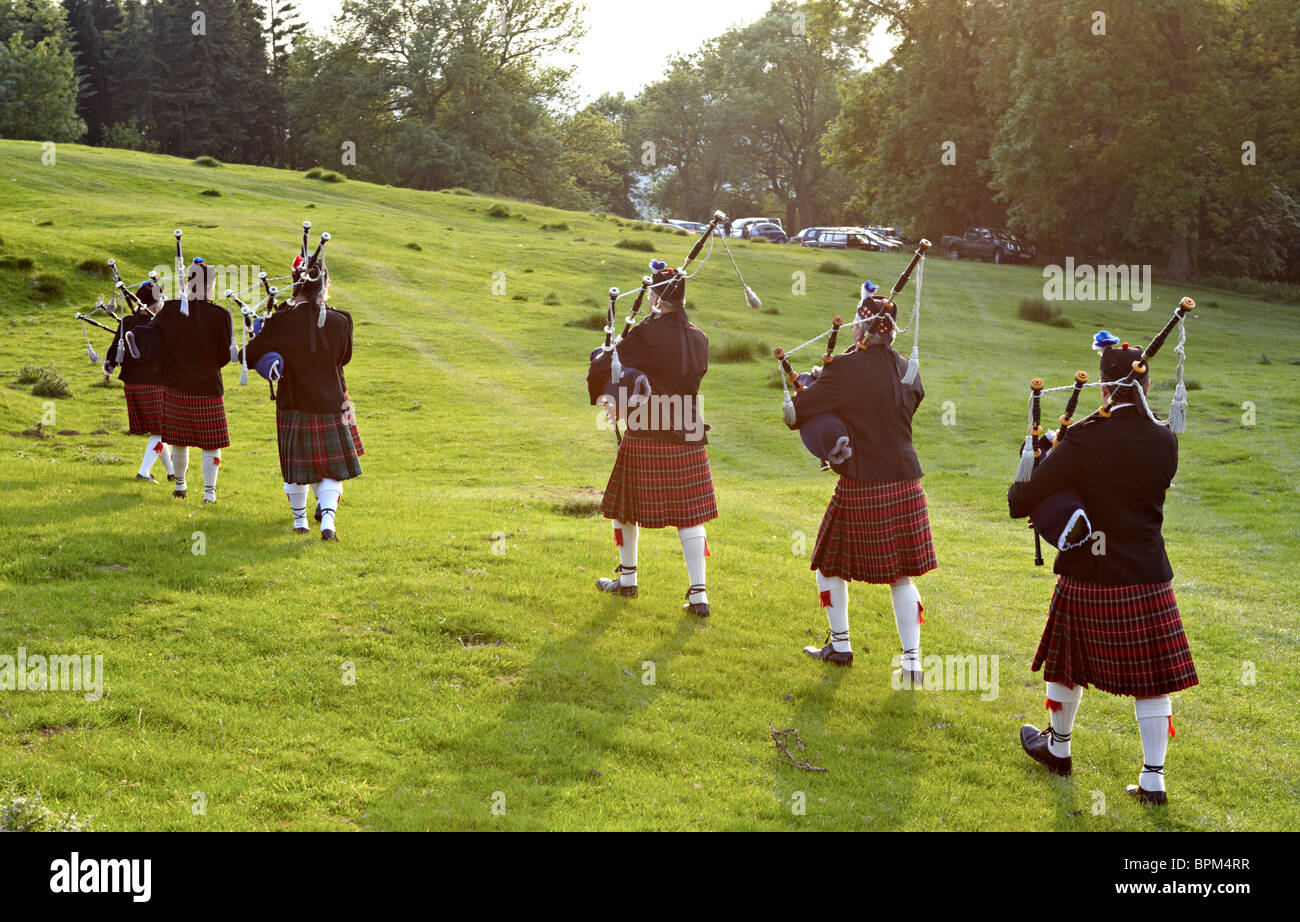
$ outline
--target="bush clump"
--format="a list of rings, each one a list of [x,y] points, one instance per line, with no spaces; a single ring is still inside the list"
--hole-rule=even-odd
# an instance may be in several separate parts
[[[721,342],[718,346],[710,345],[710,361],[714,363],[733,363],[750,362],[761,356],[770,354],[766,344],[751,338],[731,338]]]
[[[319,179],[323,176],[324,172],[321,168],[315,167],[305,172],[304,177],[310,179]]]
[[[500,203],[495,203],[487,210],[487,215],[496,218],[510,218],[512,214],[508,207]]]
[[[223,194],[218,190],[213,188],[209,188],[200,191],[198,194],[202,196],[215,197],[219,197]]]
[[[582,329],[599,331],[604,329],[608,319],[607,314],[596,312],[565,322],[564,326],[569,327]]]
[[[29,271],[33,269],[35,264],[33,259],[29,257],[17,256],[0,257],[0,269],[10,269],[20,271]]]
[[[818,267],[817,271],[825,274],[838,275],[852,275],[854,271],[834,260],[824,260]]]
[[[38,377],[32,384],[31,393],[35,396],[53,398],[67,398],[72,396],[67,380],[52,369],[42,369]]]
[[[61,813],[53,811],[44,805],[39,791],[30,796],[16,794],[11,791],[0,795],[0,831],[11,832],[79,832],[88,831],[92,817],[82,819],[75,813]]]
[[[652,253],[656,252],[656,248],[653,242],[647,239],[633,238],[624,238],[617,241],[614,245],[617,248],[642,252]]]
[[[110,270],[106,263],[99,260],[91,259],[85,259],[77,265],[77,270],[81,272],[95,277],[106,278],[110,276]]]
[[[462,196],[471,196],[475,193],[468,189],[463,187],[455,187],[443,190],[447,194]]]
[[[340,173],[335,171],[324,171],[320,178],[323,181],[330,183],[340,183],[345,181],[346,177]]]
[[[221,167],[223,164],[217,158],[207,155],[203,155],[194,159],[193,164],[197,166],[210,168]]]
[[[1054,327],[1065,328],[1073,327],[1073,323],[1063,315],[1061,308],[1050,305],[1041,297],[1021,299],[1017,312],[1020,318],[1031,322],[1047,324]]]
[[[566,232],[570,230],[570,225],[566,222],[561,222],[557,223],[548,223],[541,225],[540,229],[544,231],[551,231]]]
[[[555,306],[562,303],[558,295],[552,292],[545,296],[542,302],[544,305],[551,306]]]
[[[422,252],[423,248],[419,243],[414,242],[410,242],[405,245],[408,249],[419,252]]]
[[[54,273],[42,272],[32,277],[32,284],[36,292],[42,296],[51,298],[61,296],[64,290],[64,284],[62,278]]]

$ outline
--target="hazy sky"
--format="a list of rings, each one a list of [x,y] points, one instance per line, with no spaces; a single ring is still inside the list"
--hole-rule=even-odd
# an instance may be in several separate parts
[[[663,60],[673,54],[693,50],[706,40],[737,24],[751,22],[761,17],[770,5],[770,0],[653,0],[644,4],[628,0],[585,0],[587,31],[574,57],[556,62],[571,69],[580,101],[587,101],[605,92],[622,92],[631,96],[659,76]],[[339,11],[342,0],[296,0],[316,31],[326,31]],[[893,41],[883,30],[872,36],[868,49],[873,64],[887,57]],[[650,37],[659,51],[650,54],[642,44]]]

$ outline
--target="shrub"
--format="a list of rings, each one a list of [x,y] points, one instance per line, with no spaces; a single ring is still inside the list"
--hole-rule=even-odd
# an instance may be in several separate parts
[[[17,379],[17,383],[22,384],[32,384],[47,370],[42,366],[26,365],[21,368]]]
[[[223,194],[219,190],[210,188],[199,191],[199,195],[213,197],[219,197]]]
[[[85,259],[77,265],[78,271],[93,276],[107,278],[111,274],[108,266],[103,261],[92,259]]]
[[[33,384],[31,392],[34,396],[56,398],[72,397],[67,380],[50,369],[43,369],[40,375]]]
[[[617,241],[614,245],[617,248],[642,252],[653,253],[657,251],[653,242],[647,239],[625,238]]]
[[[710,351],[710,361],[714,363],[729,363],[750,362],[761,356],[769,353],[767,346],[758,340],[750,338],[733,338],[725,340],[716,347],[711,344]]]
[[[319,179],[323,176],[324,172],[321,168],[316,167],[309,170],[304,174],[305,178],[312,179]]]
[[[564,327],[568,327],[599,331],[603,330],[608,318],[606,313],[594,312],[581,317],[570,320],[564,323]]]
[[[214,157],[205,155],[196,158],[193,162],[196,166],[213,168],[222,166],[222,163]]]
[[[592,498],[574,498],[555,505],[553,510],[561,515],[578,518],[593,517],[599,514],[601,509],[601,500]]]
[[[1249,297],[1286,303],[1300,303],[1300,284],[1276,280],[1261,280],[1249,278],[1240,278],[1212,275],[1200,277],[1198,284],[1208,287],[1221,289]],[[1218,306],[1216,302],[1209,306]]]
[[[851,269],[834,260],[825,260],[818,266],[817,271],[827,274],[836,275],[852,275],[853,273]]]
[[[64,288],[63,279],[54,273],[42,272],[32,277],[32,284],[37,293],[43,296],[52,298],[62,295]]]
[[[418,243],[414,242],[410,242],[405,245],[408,249],[414,250],[412,251],[422,252],[422,246]]]
[[[461,187],[456,187],[444,190],[444,192],[448,194],[462,196],[472,196],[474,193],[469,189]]]
[[[1070,328],[1074,325],[1068,318],[1064,317],[1060,308],[1051,306],[1041,297],[1022,299],[1019,303],[1017,311],[1019,317],[1030,322],[1041,323],[1060,328]]]
[[[326,171],[320,176],[321,180],[330,183],[340,183],[346,181],[346,177],[340,173],[333,171]]]
[[[496,218],[507,218],[513,216],[508,207],[500,203],[495,203],[487,211],[488,216]]]
[[[0,831],[27,832],[56,831],[73,832],[87,831],[92,817],[82,819],[75,813],[59,813],[51,810],[43,804],[39,791],[30,796],[18,795],[10,791],[0,796]]]
[[[13,256],[8,256],[4,257],[0,257],[0,269],[11,269],[21,271],[31,271],[34,267],[34,260],[29,257]]]

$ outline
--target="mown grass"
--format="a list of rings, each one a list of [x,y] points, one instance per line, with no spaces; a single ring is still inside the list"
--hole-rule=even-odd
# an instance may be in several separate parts
[[[701,624],[680,612],[686,578],[673,532],[643,532],[639,600],[599,597],[592,583],[616,564],[607,523],[593,514],[615,447],[585,395],[586,356],[601,334],[584,326],[612,286],[635,286],[645,258],[614,247],[625,231],[608,218],[509,203],[528,223],[487,217],[491,199],[348,183],[312,185],[309,212],[301,174],[234,165],[199,171],[187,160],[61,145],[57,167],[42,167],[39,143],[0,143],[5,248],[35,260],[31,268],[0,267],[0,478],[0,652],[103,654],[107,694],[0,691],[0,789],[108,829],[610,828],[845,829],[1288,829],[1300,824],[1294,561],[1300,339],[1294,307],[1219,293],[1189,321],[1187,374],[1197,380],[1164,529],[1201,686],[1176,697],[1167,810],[1140,810],[1122,796],[1141,763],[1131,701],[1088,692],[1075,731],[1073,779],[1048,778],[1020,754],[1016,727],[1042,718],[1042,679],[1027,671],[1051,592],[1050,568],[1034,568],[1028,532],[1005,515],[1030,376],[1065,385],[1076,368],[1096,369],[1090,333],[1101,326],[1135,342],[1152,334],[1189,289],[1156,285],[1149,314],[1091,302],[1068,305],[1074,330],[1026,326],[1013,307],[1044,284],[1035,268],[931,260],[925,275],[921,373],[928,396],[914,422],[941,568],[919,581],[926,605],[925,653],[1000,656],[999,697],[963,691],[895,693],[888,682],[896,641],[886,590],[854,586],[851,610],[859,657],[852,671],[820,669],[797,652],[825,632],[806,558],[833,483],[782,424],[774,363],[716,363],[702,388],[722,518],[709,525],[711,621]],[[305,216],[331,234],[332,301],[355,316],[357,349],[347,377],[368,449],[364,476],[345,487],[338,546],[292,536],[276,460],[274,416],[263,381],[239,389],[235,368],[225,374],[233,446],[224,453],[220,504],[210,508],[133,479],[144,440],[126,436],[121,390],[101,388],[72,315],[108,291],[76,265],[114,256],[131,282],[172,260],[172,227],[186,228],[186,254],[285,274]],[[821,257],[800,247],[738,247],[746,279],[780,315],[749,311],[721,254],[689,283],[695,318],[719,344],[732,338],[788,347],[806,340],[855,303],[861,278],[894,279],[908,256],[839,253],[844,278],[815,272]],[[806,774],[773,761],[768,726],[796,726],[826,774]],[[76,396],[54,402],[8,386],[24,365],[54,366]],[[62,295],[33,295],[32,270],[60,276]],[[679,259],[690,242],[660,238],[666,258]],[[436,256],[406,248],[412,238],[437,242]],[[793,272],[807,274],[807,296],[790,295]],[[1152,377],[1172,376],[1170,352],[1157,358]],[[818,346],[795,356],[800,370],[820,360]],[[223,197],[196,197],[215,181]],[[571,307],[542,303],[554,291]]]

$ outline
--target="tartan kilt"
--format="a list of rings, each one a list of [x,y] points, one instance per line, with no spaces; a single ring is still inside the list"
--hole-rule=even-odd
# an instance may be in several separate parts
[[[162,385],[124,383],[125,396],[128,415],[129,435],[162,435],[164,422],[164,397]]]
[[[823,519],[812,556],[811,569],[847,580],[881,584],[891,583],[902,577],[919,576],[938,567],[932,542],[925,494],[919,480],[888,482],[864,482],[841,476]]]
[[[163,420],[161,433],[164,442],[170,445],[195,447],[206,450],[220,449],[230,445],[223,397],[186,394],[172,387],[163,386]]]
[[[701,444],[659,442],[627,433],[621,441],[615,464],[605,489],[601,510],[604,517],[649,528],[672,527],[684,528],[701,524],[718,516],[715,493],[706,448]]]
[[[296,484],[314,484],[325,478],[342,481],[360,476],[362,472],[359,458],[365,452],[355,423],[347,413],[312,413],[290,409],[277,408],[276,417],[280,463],[284,482]]]
[[[1161,696],[1196,685],[1198,679],[1170,582],[1113,586],[1088,583],[1060,575],[1052,597],[1047,622],[1031,670],[1042,671],[1046,680],[1074,686],[1092,687],[1118,695],[1138,697]]]

